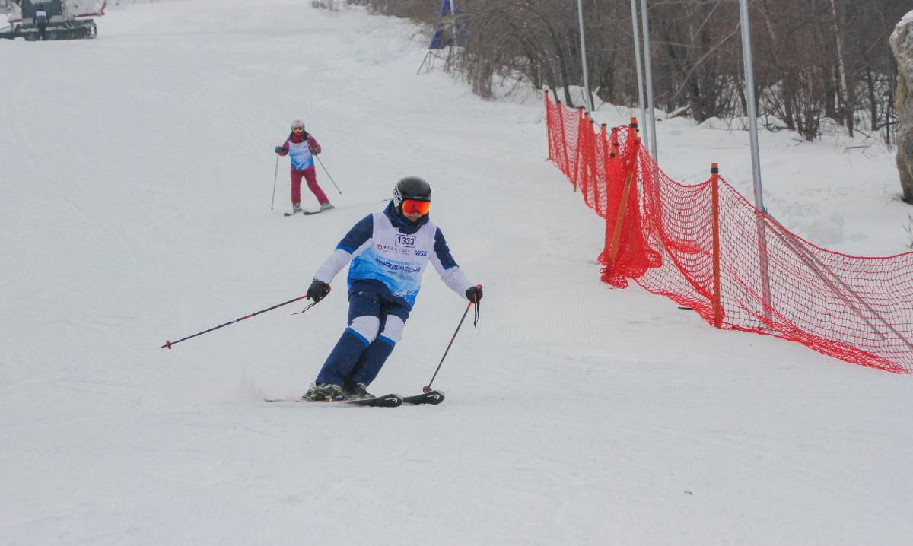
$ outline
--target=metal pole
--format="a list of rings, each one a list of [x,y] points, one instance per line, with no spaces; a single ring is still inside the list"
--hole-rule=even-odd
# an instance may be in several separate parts
[[[642,28],[644,36],[644,43],[643,47],[647,98],[647,112],[650,129],[650,152],[655,161],[658,163],[657,150],[657,142],[652,78],[651,52],[649,26],[649,19],[646,0],[641,0],[641,8]]]
[[[635,54],[638,88],[638,100],[641,116],[639,125],[644,128],[644,135],[648,137],[646,117],[646,110],[644,100],[644,87],[643,76],[642,57],[639,26],[638,25],[637,0],[631,0],[631,9]]]
[[[274,171],[274,184],[271,201],[271,205],[270,210],[273,210],[274,206],[275,195],[277,182],[279,156],[280,155],[276,154],[276,163]]]
[[[449,0],[451,27],[451,44],[448,48],[448,52],[446,60],[445,69],[449,69],[454,46],[458,46],[458,31],[457,20],[455,12],[454,0]]]
[[[470,308],[473,304],[476,304],[476,321],[478,321],[478,301],[469,301],[462,317],[442,357],[442,358],[433,374],[432,378],[427,385],[423,387],[423,393],[431,392],[431,385],[436,377],[440,369],[442,364],[446,357],[467,315]],[[476,285],[476,288],[482,289],[482,285]]]
[[[747,102],[749,133],[752,161],[752,175],[756,208],[762,213],[757,216],[759,251],[759,263],[762,297],[765,318],[768,323],[772,322],[770,310],[770,291],[769,266],[766,236],[765,209],[763,199],[758,140],[757,117],[755,90],[753,74],[753,62],[751,46],[749,14],[747,0],[740,0],[740,16],[743,46],[743,57]]]
[[[333,184],[341,196],[342,192],[338,185],[335,182],[335,181],[323,163],[317,155],[312,156],[316,159],[323,169],[324,171],[330,179]]]
[[[587,105],[588,111],[593,112],[593,103],[590,91],[588,73],[588,67],[584,31],[584,20],[583,15],[582,0],[577,0],[579,24],[580,30],[581,55],[584,83],[584,89],[585,101]]]
[[[760,166],[755,88],[753,74],[753,63],[750,32],[749,14],[747,0],[740,0],[741,28],[742,32],[744,72],[747,102],[747,110],[752,164],[752,174],[756,207],[761,211],[766,212],[763,202],[762,183]]]
[[[343,193],[333,178],[328,171],[320,158],[316,154],[312,154],[314,159],[320,164],[327,176],[328,176],[340,195]],[[451,1],[452,6],[452,0]]]
[[[298,297],[252,313],[208,329],[182,338],[176,341],[166,341],[164,345],[161,348],[170,350],[175,344],[182,342],[230,325],[253,317],[289,304],[308,298],[307,294]],[[305,311],[317,303],[315,302],[305,308]]]

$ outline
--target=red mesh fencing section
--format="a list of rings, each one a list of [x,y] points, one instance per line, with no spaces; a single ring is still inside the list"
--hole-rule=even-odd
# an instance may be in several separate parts
[[[693,310],[717,328],[771,335],[799,342],[815,350],[849,362],[897,373],[913,373],[913,252],[887,257],[857,257],[823,249],[803,240],[754,207],[729,184],[715,173],[703,184],[685,186],[669,178],[641,146],[635,125],[615,128],[596,127],[583,112],[566,108],[546,95],[549,156],[582,195],[586,204],[606,220],[605,246],[599,256],[603,282],[624,288],[630,278],[650,292],[664,295]]]

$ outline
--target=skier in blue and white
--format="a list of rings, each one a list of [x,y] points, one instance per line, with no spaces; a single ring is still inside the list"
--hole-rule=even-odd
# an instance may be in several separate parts
[[[309,299],[317,303],[328,295],[333,278],[351,261],[348,273],[348,326],[327,358],[315,381],[304,396],[307,400],[322,401],[370,397],[367,388],[376,377],[402,335],[403,329],[419,292],[422,275],[429,260],[449,289],[477,304],[482,296],[482,286],[469,282],[452,256],[440,229],[430,221],[431,187],[425,180],[417,177],[407,177],[398,181],[393,192],[393,199],[384,210],[369,215],[361,220],[345,235],[331,255],[315,274],[307,293]]]

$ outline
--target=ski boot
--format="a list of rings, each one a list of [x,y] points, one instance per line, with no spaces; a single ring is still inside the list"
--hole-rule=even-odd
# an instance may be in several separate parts
[[[326,383],[316,383],[311,385],[307,392],[303,395],[303,399],[311,401],[334,401],[345,400],[346,396],[343,392],[342,388],[334,384]]]
[[[352,384],[350,383],[346,385],[344,392],[347,398],[354,399],[362,399],[375,398],[375,396],[367,391],[367,386],[363,383],[356,383]]]

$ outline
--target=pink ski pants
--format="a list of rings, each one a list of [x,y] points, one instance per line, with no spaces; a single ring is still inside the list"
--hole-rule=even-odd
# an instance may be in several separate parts
[[[301,180],[303,176],[306,180],[308,189],[314,194],[320,204],[328,203],[328,199],[323,191],[318,184],[316,178],[316,169],[312,166],[304,170],[291,169],[291,200],[293,204],[301,203]]]

